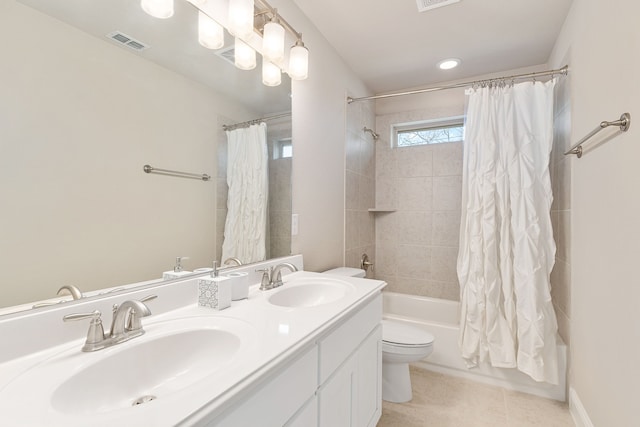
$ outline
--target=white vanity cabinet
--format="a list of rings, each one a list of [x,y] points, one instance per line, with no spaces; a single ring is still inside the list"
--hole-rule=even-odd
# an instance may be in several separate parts
[[[374,427],[381,416],[381,332],[382,300],[379,292],[375,297],[344,319],[339,320],[326,331],[319,334],[305,349],[300,351],[275,374],[271,374],[260,384],[255,384],[251,391],[239,394],[237,403],[213,419],[197,425],[224,427],[317,427]]]
[[[381,300],[378,296],[351,319],[340,326],[319,343],[320,376],[321,382],[318,393],[319,412],[318,427],[374,427],[381,416],[381,328],[380,324]]]

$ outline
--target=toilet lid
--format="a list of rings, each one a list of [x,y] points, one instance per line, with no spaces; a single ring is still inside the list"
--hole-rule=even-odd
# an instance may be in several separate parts
[[[405,346],[423,346],[432,344],[435,336],[417,327],[408,324],[387,320],[382,320],[382,340],[385,342]]]

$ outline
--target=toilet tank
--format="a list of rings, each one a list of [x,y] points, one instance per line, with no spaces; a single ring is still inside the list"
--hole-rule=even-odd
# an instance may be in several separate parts
[[[366,272],[362,269],[346,267],[339,267],[330,270],[324,271],[324,273],[337,275],[344,276],[355,277],[366,278]]]

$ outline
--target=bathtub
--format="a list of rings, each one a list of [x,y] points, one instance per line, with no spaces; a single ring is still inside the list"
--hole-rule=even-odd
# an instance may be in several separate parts
[[[471,369],[467,368],[458,348],[458,337],[459,329],[458,322],[459,302],[390,292],[383,292],[383,302],[384,318],[411,324],[427,331],[435,336],[434,349],[431,355],[413,365],[421,368],[502,387],[560,401],[566,401],[566,372],[567,348],[558,335],[558,359],[560,384],[556,385],[537,382],[516,369],[502,368],[495,368],[488,365],[483,365]]]

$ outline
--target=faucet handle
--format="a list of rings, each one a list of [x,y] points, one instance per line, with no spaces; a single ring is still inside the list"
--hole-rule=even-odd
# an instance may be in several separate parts
[[[156,295],[148,295],[148,296],[141,298],[140,301],[144,303],[151,300],[158,298],[158,296]]]
[[[273,270],[273,267],[269,268],[259,269],[254,270],[257,272],[262,272],[263,274],[261,281],[261,285],[259,289],[263,291],[271,289],[273,286],[271,279],[272,274]]]
[[[65,315],[62,320],[66,322],[71,321],[87,319],[92,319],[92,322],[100,320],[101,316],[101,312],[98,310],[94,310],[93,312],[89,313],[77,313]]]
[[[95,310],[90,313],[77,313],[65,315],[62,321],[74,321],[78,320],[91,319],[91,320],[85,344],[82,351],[90,351],[89,348],[95,347],[104,340],[104,331],[101,319],[101,313],[99,310]]]

